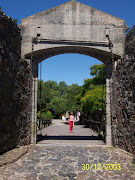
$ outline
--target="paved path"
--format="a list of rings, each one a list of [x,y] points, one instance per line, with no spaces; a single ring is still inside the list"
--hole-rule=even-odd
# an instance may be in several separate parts
[[[85,140],[88,141],[88,145],[80,143],[79,144],[80,140],[72,140],[74,141],[78,141],[78,143],[74,144],[69,139],[70,143],[64,143],[54,144],[55,140],[47,140],[54,142],[48,144],[43,141],[33,146],[31,146],[29,152],[17,161],[15,163],[0,167],[0,180],[76,180],[135,180],[135,164],[132,163],[132,158],[128,155],[115,148],[109,148],[105,145],[99,146],[101,147],[90,146],[90,140]],[[60,121],[54,122],[54,126],[50,127],[43,131],[45,136],[45,133],[56,137],[56,132],[61,136],[63,136],[63,132],[67,138],[67,136],[73,138],[71,134],[68,134],[68,126],[63,124],[63,126]],[[0,156],[0,163],[6,160],[13,159],[23,152],[25,147],[17,148],[5,154]],[[74,131],[74,136],[91,136],[92,134],[95,136],[91,130],[91,135],[89,134],[90,130],[85,128],[85,134],[83,126],[75,126]],[[51,134],[49,134],[52,127],[55,131],[51,131]],[[59,126],[61,126],[61,131],[59,131]],[[67,141],[66,139],[61,141]],[[67,126],[67,128],[63,127]]]
[[[104,147],[85,147],[63,146],[48,147],[41,145],[36,145],[31,147],[29,153],[24,156],[15,163],[0,168],[0,180],[76,180],[117,180],[135,180],[135,165],[131,163],[131,158],[120,151],[114,148],[110,149],[105,146]],[[86,168],[89,170],[82,170],[83,167],[82,164],[87,164]],[[110,165],[110,168],[107,164],[112,164],[115,166]],[[101,168],[100,166],[101,163]]]
[[[104,142],[101,140],[97,140],[97,136],[99,135],[92,130],[88,128],[85,128],[84,125],[75,125],[73,131],[75,133],[69,133],[69,125],[68,123],[61,120],[53,120],[52,123],[54,123],[50,126],[44,129],[40,132],[40,131],[37,133],[42,133],[42,141],[41,141],[37,143],[44,144],[48,144],[50,145],[55,144],[60,145],[64,144],[69,145],[97,145],[104,145]]]

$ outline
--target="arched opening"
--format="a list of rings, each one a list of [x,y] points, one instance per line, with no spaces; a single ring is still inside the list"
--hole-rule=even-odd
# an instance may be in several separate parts
[[[124,20],[85,5],[76,1],[74,3],[71,1],[66,3],[48,10],[41,12],[26,18],[22,20],[21,27],[22,42],[21,51],[21,57],[26,59],[30,59],[32,53],[32,69],[33,75],[32,80],[33,84],[32,95],[32,110],[31,114],[32,128],[32,134],[31,143],[36,143],[36,110],[37,108],[35,104],[37,93],[38,71],[38,63],[50,57],[61,54],[68,53],[77,53],[87,55],[96,58],[106,64],[106,73],[107,71],[106,80],[106,140],[106,145],[110,146],[112,145],[111,130],[111,117],[112,113],[111,109],[113,104],[113,96],[112,89],[113,91],[112,66],[112,59],[110,51],[112,50],[111,45],[113,45],[113,50],[112,54],[116,60],[124,55],[125,43],[126,32],[128,28]],[[32,49],[32,45],[34,46]]]
[[[112,59],[111,58],[110,49],[109,51],[105,51],[101,49],[96,48],[96,45],[93,45],[93,47],[88,46],[90,45],[85,46],[81,45],[79,46],[75,46],[71,45],[65,46],[66,45],[58,46],[58,47],[55,45],[52,47],[46,49],[42,49],[42,43],[43,42],[39,43],[36,42],[34,47],[34,51],[32,52],[33,56],[33,61],[37,63],[39,63],[44,60],[48,58],[53,57],[53,56],[68,53],[76,53],[90,56],[91,57],[95,58],[101,61],[105,64],[107,64],[111,63]],[[28,60],[31,56],[31,52],[25,55],[26,60],[27,58]],[[121,57],[115,54],[114,53],[114,58],[117,59]],[[107,43],[106,46],[105,46],[107,50],[109,49],[109,45]],[[41,46],[41,49],[38,48],[40,48]],[[104,45],[103,46],[104,48]]]
[[[81,86],[83,85],[84,78],[85,79],[92,78],[92,76],[90,74],[90,66],[94,65],[95,64],[101,64],[102,62],[95,58],[89,57],[89,56],[77,53],[63,53],[65,54],[61,54],[53,56],[42,61],[42,80],[45,81],[51,80],[56,81],[59,83],[60,81],[64,81],[69,85],[73,84],[71,83],[76,83]],[[40,66],[39,68],[38,73],[38,77],[40,77]],[[57,72],[57,76],[55,76],[56,74]],[[67,77],[70,76],[71,78]],[[81,79],[80,81],[78,80]],[[40,63],[38,64],[40,65]]]
[[[40,54],[38,51],[38,55],[37,57],[37,52],[34,53],[33,51],[34,58],[33,59],[33,70],[34,80],[37,80],[35,81],[34,82],[35,85],[33,86],[37,88],[38,72],[38,67],[39,61],[40,63],[43,59],[43,57],[45,57],[45,53],[44,56],[43,56],[42,52],[40,56]],[[108,128],[109,130],[110,135],[109,133],[110,137],[111,136],[111,132],[110,127],[111,129],[110,125],[111,126],[108,122],[109,128],[106,126],[107,131],[106,132],[107,136],[109,134],[107,134],[108,132]],[[33,114],[35,113],[35,121],[34,119],[35,125],[37,120],[36,115],[36,110],[37,106],[36,108],[37,105],[34,105],[35,110],[34,110],[35,112]],[[52,55],[52,53],[50,53],[50,50],[47,56],[48,57],[54,56],[55,57],[54,54],[55,54],[56,56],[57,52],[53,51],[56,52]],[[110,120],[109,113],[107,113],[106,118]],[[65,54],[65,51],[61,51],[60,53],[59,51],[59,54]],[[109,112],[110,110],[108,106],[107,107],[107,111]],[[49,57],[47,60],[47,57],[45,61],[49,61],[50,59]],[[107,63],[108,62],[107,58],[105,58],[106,60],[105,62]],[[69,54],[69,50],[67,47],[66,52],[68,51]],[[108,55],[108,59],[110,60],[109,53]],[[72,48],[72,52],[74,52],[74,48]],[[87,54],[85,53],[81,53],[83,52],[79,53],[80,54]],[[34,103],[38,101],[37,100],[36,98]],[[88,57],[87,55],[86,57],[90,59],[89,55]],[[109,100],[105,101],[110,104],[111,103],[107,101]],[[110,95],[109,93],[107,99],[108,97],[111,98],[109,97]],[[101,62],[99,64],[99,61],[97,61],[99,65]],[[36,94],[33,96],[36,97]],[[36,92],[34,89],[34,93]],[[90,68],[90,67],[91,66],[87,67]],[[106,143],[107,145],[107,140]],[[36,81],[36,85],[35,83]],[[71,51],[70,52],[71,54]],[[76,51],[75,52],[76,54]],[[108,77],[107,78],[108,80]],[[36,137],[36,134],[35,135]]]

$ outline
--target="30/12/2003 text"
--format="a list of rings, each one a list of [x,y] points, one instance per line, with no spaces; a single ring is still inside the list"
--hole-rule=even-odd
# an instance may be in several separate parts
[[[100,170],[108,170],[106,171],[111,170],[121,170],[121,165],[119,164],[106,164],[104,163],[103,165],[99,163],[97,164],[82,164],[82,170],[93,170],[91,169]]]

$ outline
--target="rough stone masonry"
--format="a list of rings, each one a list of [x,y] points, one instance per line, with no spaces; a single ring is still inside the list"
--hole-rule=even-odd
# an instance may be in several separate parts
[[[20,52],[21,54],[21,41],[20,30],[17,26],[16,21],[11,18],[5,15],[5,13],[0,10],[0,154],[14,147],[19,144],[25,144],[26,140],[27,132],[30,131],[28,115],[29,92],[29,80],[30,82],[29,72],[30,72],[28,63],[25,60],[21,59]]]
[[[135,25],[128,33],[126,37],[125,50],[125,55],[123,59],[118,60],[118,64],[116,68],[116,73],[117,81],[119,85],[119,88],[117,89],[119,92],[120,98],[119,96],[119,101],[121,101],[121,107],[123,116],[122,119],[122,123],[123,129],[122,131],[121,123],[120,123],[116,120],[116,116],[115,112],[112,112],[112,117],[113,115],[112,122],[112,132],[113,142],[114,146],[118,145],[121,148],[125,150],[129,151],[129,149],[126,145],[125,139],[124,136],[125,136],[129,147],[131,148],[131,152],[135,154]],[[116,99],[114,99],[114,104],[116,101]],[[124,130],[124,135],[123,133]]]

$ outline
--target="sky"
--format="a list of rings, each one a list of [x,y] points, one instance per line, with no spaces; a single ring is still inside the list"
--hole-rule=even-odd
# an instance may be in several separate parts
[[[42,80],[46,81],[51,80],[56,81],[59,83],[61,81],[65,81],[69,86],[73,83],[77,83],[79,85],[83,85],[85,79],[91,78],[90,73],[90,66],[91,66],[95,64],[100,64],[102,63],[98,60],[93,58],[85,55],[75,54],[65,54],[61,55],[58,55],[47,59],[42,62]],[[22,0],[24,1],[18,0],[0,0],[0,6],[5,13],[13,18],[18,20],[18,25],[21,24],[21,19],[25,18],[32,15],[43,11],[62,4],[67,2],[70,0]],[[77,0],[81,3],[88,5],[92,7],[110,14],[123,19],[126,20],[126,24],[130,27],[130,30],[135,24],[135,0],[81,0]]]

